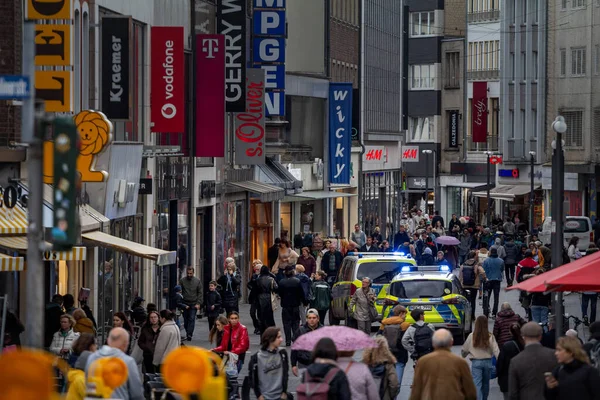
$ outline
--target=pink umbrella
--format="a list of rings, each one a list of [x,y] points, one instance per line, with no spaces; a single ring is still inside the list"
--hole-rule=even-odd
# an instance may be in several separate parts
[[[355,351],[370,348],[377,347],[376,341],[362,331],[344,326],[326,326],[300,336],[292,345],[292,350],[297,350],[312,351],[319,340],[326,337],[331,338],[334,342],[338,351]]]
[[[452,236],[440,236],[435,239],[436,244],[447,245],[459,245],[460,241],[456,238]]]

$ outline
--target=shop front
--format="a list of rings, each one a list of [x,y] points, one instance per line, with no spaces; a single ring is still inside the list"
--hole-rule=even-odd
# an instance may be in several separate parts
[[[402,147],[402,163],[403,181],[405,182],[404,193],[404,209],[408,210],[414,207],[422,210],[429,215],[433,215],[434,211],[439,210],[441,195],[439,191],[439,164],[441,155],[440,150],[440,144],[432,143],[422,143],[416,144],[406,145]]]
[[[585,187],[581,188],[582,182],[580,185],[580,177],[578,173],[570,172],[564,172],[564,196],[563,200],[564,202],[563,211],[564,215],[579,216],[586,215],[584,210],[586,195],[586,191],[591,189]],[[552,168],[545,165],[542,169],[542,189],[545,196],[544,209],[548,211],[544,215],[550,215],[552,208]]]
[[[488,171],[486,163],[471,163],[457,162],[450,165],[452,176],[460,176],[462,180],[451,180],[441,179],[442,192],[445,192],[446,214],[441,214],[448,222],[451,218],[452,214],[459,216],[473,216],[481,222],[487,209],[487,203],[470,194],[479,190],[485,189],[488,178]],[[490,168],[490,182],[495,183],[494,168]]]

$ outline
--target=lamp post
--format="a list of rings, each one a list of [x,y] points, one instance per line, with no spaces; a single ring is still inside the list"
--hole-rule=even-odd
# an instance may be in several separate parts
[[[529,212],[529,232],[530,236],[533,235],[534,223],[534,204],[535,200],[534,187],[534,164],[536,153],[535,151],[529,151],[530,159],[530,190],[529,207],[530,205]]]
[[[564,171],[564,162],[562,134],[566,132],[567,126],[562,116],[557,116],[552,124],[552,128],[556,133],[556,139],[551,143],[554,150],[552,166],[552,176],[553,180],[552,195],[552,216],[551,231],[553,235],[552,244],[552,267],[555,268],[562,266],[563,238],[563,203]],[[562,336],[563,324],[563,315],[562,292],[556,292],[554,298],[554,304],[556,328],[556,341]]]
[[[426,188],[425,195],[425,212],[429,215],[428,208],[429,186],[428,184],[429,172],[429,157],[433,152],[434,151],[427,149],[425,149],[421,152],[426,155],[426,169],[425,190]],[[431,189],[434,191],[434,188]]]
[[[491,168],[490,159],[494,152],[490,151],[485,151],[484,154],[486,154],[487,158],[487,186],[486,184],[487,190],[487,204],[486,217],[487,221],[486,223],[488,227],[491,225],[491,197],[490,193],[491,179]]]

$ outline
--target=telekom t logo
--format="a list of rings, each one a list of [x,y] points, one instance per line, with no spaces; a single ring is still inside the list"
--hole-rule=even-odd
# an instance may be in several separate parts
[[[202,50],[203,52],[208,54],[206,58],[211,59],[215,58],[213,52],[215,53],[219,51],[218,44],[218,40],[214,38],[209,38],[205,39],[202,39]]]

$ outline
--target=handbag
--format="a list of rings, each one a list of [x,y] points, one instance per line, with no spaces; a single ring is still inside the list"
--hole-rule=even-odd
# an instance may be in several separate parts
[[[278,310],[280,306],[280,301],[278,295],[272,291],[274,286],[274,280],[271,280],[271,299],[272,311],[274,312]]]
[[[378,318],[378,312],[374,304],[370,303],[369,306],[369,316],[371,321],[376,321]]]
[[[493,355],[491,361],[492,365],[491,372],[491,378],[489,379],[493,379],[497,378],[497,370],[496,366],[497,362],[497,358],[494,356]]]

